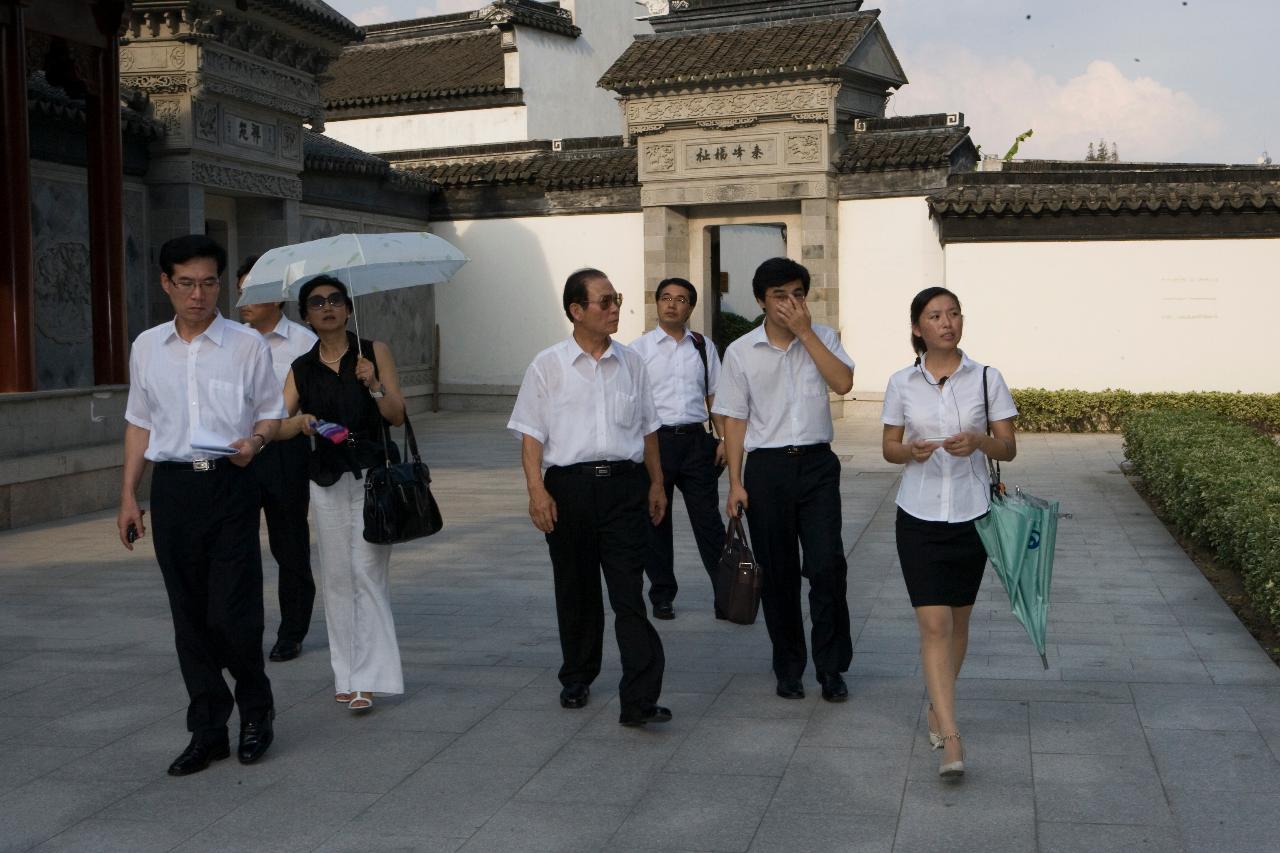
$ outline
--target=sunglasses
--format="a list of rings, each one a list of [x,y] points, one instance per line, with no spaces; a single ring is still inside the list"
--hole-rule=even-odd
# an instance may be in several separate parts
[[[623,303],[623,295],[619,293],[603,296],[593,303],[589,300],[580,300],[580,304],[586,305],[597,304],[602,310],[607,311],[611,307],[615,305],[621,307]]]
[[[307,300],[306,304],[309,309],[321,309],[327,305],[335,308],[346,305],[346,296],[340,292],[334,292],[326,296],[317,294],[310,296]]]

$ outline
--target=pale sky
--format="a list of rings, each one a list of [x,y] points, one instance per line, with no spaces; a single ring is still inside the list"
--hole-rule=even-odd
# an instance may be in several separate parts
[[[1018,134],[1033,128],[1034,136],[1020,146],[1019,158],[1083,158],[1089,142],[1102,137],[1117,144],[1122,160],[1254,163],[1266,148],[1280,162],[1280,0],[867,0],[863,9],[881,8],[881,21],[911,81],[889,102],[888,115],[961,111],[985,154],[1003,155]],[[484,0],[327,0],[359,25],[482,8]],[[628,4],[641,14],[642,7],[627,0],[577,0]]]

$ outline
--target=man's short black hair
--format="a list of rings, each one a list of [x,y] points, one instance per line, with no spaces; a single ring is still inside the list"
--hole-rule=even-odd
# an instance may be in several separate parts
[[[810,273],[804,266],[788,258],[776,257],[764,261],[757,269],[752,279],[753,295],[759,300],[764,300],[769,289],[785,285],[793,281],[800,281],[807,297],[810,287]]]
[[[606,274],[596,268],[582,268],[570,274],[565,283],[563,294],[563,308],[566,315],[572,323],[573,317],[570,311],[571,304],[587,302],[588,296],[588,282],[597,279],[607,279]]]
[[[693,284],[686,279],[678,277],[671,277],[663,280],[659,283],[655,292],[655,302],[660,298],[664,290],[670,286],[679,286],[685,288],[688,292],[688,297],[690,306],[696,306],[697,302],[697,292]]]
[[[243,260],[237,269],[236,273],[237,281],[248,274],[262,255],[255,254],[247,257]]]
[[[162,245],[159,252],[159,264],[165,275],[172,277],[175,266],[197,258],[209,258],[215,260],[219,277],[224,272],[227,261],[227,253],[220,244],[205,235],[193,234],[171,239]]]

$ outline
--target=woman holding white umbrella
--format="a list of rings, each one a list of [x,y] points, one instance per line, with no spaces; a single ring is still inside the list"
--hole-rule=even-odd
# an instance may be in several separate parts
[[[384,439],[389,425],[403,425],[406,412],[391,351],[384,342],[361,340],[346,328],[354,307],[345,285],[332,276],[320,275],[300,286],[299,313],[320,338],[313,350],[295,360],[286,381],[285,398],[290,414],[305,413],[298,419],[305,433],[315,435],[311,425],[316,419],[343,425],[351,433],[338,445],[322,438],[315,440],[309,464],[311,502],[318,539],[323,596],[335,684],[335,699],[355,712],[372,709],[374,694],[403,694],[402,668],[389,600],[390,545],[369,543],[363,539],[364,471],[385,459]]]

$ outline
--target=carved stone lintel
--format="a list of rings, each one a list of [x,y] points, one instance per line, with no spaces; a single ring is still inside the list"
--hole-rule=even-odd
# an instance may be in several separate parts
[[[212,43],[226,45],[310,74],[321,74],[336,57],[312,46],[299,43],[253,21],[229,14],[225,10],[201,8],[198,4],[174,0],[175,8],[134,11],[128,18],[122,43],[143,44],[150,39],[177,40],[183,43],[172,48],[175,52],[188,51],[191,44]]]
[[[754,126],[758,121],[757,117],[753,116],[743,117],[706,120],[699,120],[697,123],[700,127],[712,129],[728,130],[730,129]]]
[[[665,124],[658,123],[654,124],[646,124],[634,125],[630,127],[630,135],[634,137],[644,135],[661,133],[665,128]]]
[[[300,199],[302,195],[301,180],[199,161],[191,163],[191,181],[204,185],[243,191],[259,195],[287,199]]]
[[[829,114],[825,111],[815,111],[795,113],[791,115],[793,119],[798,122],[807,123],[811,122],[816,123],[827,123]]]
[[[629,125],[707,119],[752,116],[789,116],[797,112],[828,111],[829,90],[827,86],[812,85],[786,89],[682,95],[659,98],[632,98],[626,104],[626,118]]]
[[[223,95],[285,113],[305,120],[313,118],[316,109],[311,106],[289,99],[275,96],[261,90],[214,78],[205,78],[199,88],[202,94],[210,94]]]
[[[142,74],[134,75],[122,74],[121,83],[126,86],[142,90],[152,94],[173,94],[187,92],[193,84],[192,78],[185,74]]]

